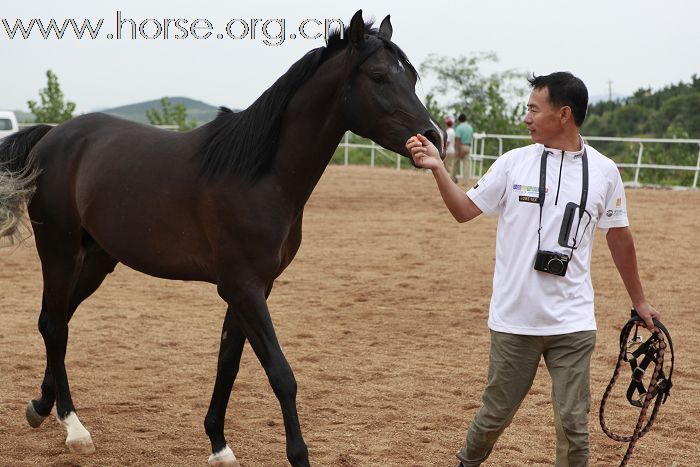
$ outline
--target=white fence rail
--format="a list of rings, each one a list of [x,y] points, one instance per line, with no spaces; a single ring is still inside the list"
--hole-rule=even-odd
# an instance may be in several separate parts
[[[700,169],[700,139],[633,138],[611,137],[597,137],[593,136],[583,138],[588,142],[594,141],[603,142],[619,142],[638,145],[636,163],[616,163],[619,168],[627,168],[634,169],[634,179],[625,183],[631,186],[641,186],[640,179],[640,171],[644,169],[659,170],[688,171],[694,172],[693,180],[691,185],[672,185],[676,188],[685,188],[698,189]],[[530,137],[523,135],[510,135],[475,133],[472,145],[472,152],[470,156],[469,176],[473,178],[479,178],[483,173],[484,160],[494,160],[504,152],[504,140],[522,140],[524,144],[529,144]],[[645,144],[686,145],[697,148],[698,154],[695,165],[679,165],[644,163],[644,152]],[[384,149],[372,142],[368,144],[349,143],[350,132],[346,132],[345,137],[338,147],[344,149],[344,164],[349,165],[349,148],[362,148],[370,151],[370,164],[373,168],[377,157],[396,161],[396,169],[400,171],[402,156]],[[496,154],[485,154],[486,141],[495,140],[498,144],[498,150]],[[463,175],[464,166],[460,174]]]

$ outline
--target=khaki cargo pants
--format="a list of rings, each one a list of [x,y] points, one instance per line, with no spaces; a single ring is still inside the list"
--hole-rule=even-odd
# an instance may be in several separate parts
[[[469,428],[465,445],[458,451],[457,456],[465,467],[478,466],[487,459],[500,435],[509,425],[531,386],[541,357],[543,357],[552,380],[552,401],[557,439],[555,467],[579,467],[588,465],[589,444],[588,417],[590,406],[590,391],[589,387],[590,361],[595,344],[596,331],[586,331],[554,336],[532,336],[508,334],[491,331],[491,342],[488,372],[488,383],[482,398],[482,406],[477,413]]]

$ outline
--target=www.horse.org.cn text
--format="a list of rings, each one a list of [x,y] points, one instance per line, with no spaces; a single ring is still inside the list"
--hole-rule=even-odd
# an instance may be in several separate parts
[[[52,18],[1,18],[0,39],[23,40],[77,39],[82,40],[184,40],[188,39],[203,40],[212,39],[257,41],[267,46],[280,46],[288,40],[307,39],[327,39],[332,30],[340,30],[342,36],[345,26],[342,20],[333,18],[308,18],[290,23],[284,18],[232,18],[221,22],[222,27],[216,27],[213,21],[203,18],[132,18],[117,10],[112,24],[114,29],[109,31],[105,18],[93,19],[84,19],[66,18],[59,20]]]

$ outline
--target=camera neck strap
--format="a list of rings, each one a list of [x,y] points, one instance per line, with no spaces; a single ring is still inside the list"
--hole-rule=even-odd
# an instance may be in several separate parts
[[[540,177],[538,191],[539,216],[538,239],[538,251],[541,247],[542,212],[545,199],[547,159],[549,152],[545,147],[542,153],[540,163]],[[582,186],[581,197],[579,207],[579,225],[581,221],[585,210],[587,200],[589,183],[588,163],[587,154],[585,146],[582,141],[583,154],[582,152]],[[573,256],[574,245],[571,249],[571,256]],[[564,150],[562,152],[562,159],[565,155]]]

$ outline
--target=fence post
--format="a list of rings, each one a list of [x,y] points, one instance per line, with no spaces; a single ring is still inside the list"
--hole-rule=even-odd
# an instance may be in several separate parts
[[[345,143],[344,154],[344,165],[347,166],[349,157],[348,151],[349,135],[349,131],[347,131],[346,130],[344,139]]]
[[[373,140],[371,142],[371,161],[370,159],[371,164],[371,168],[374,168],[375,164],[375,144]]]
[[[643,152],[644,147],[642,142],[640,140],[640,147],[636,166],[634,182],[636,186],[639,184],[639,175]]]
[[[401,159],[400,159],[401,157],[397,152],[396,157],[396,170],[399,171],[400,171]]]
[[[477,177],[475,167],[472,167],[471,170],[475,178],[479,178],[482,176],[483,172],[483,157],[485,153],[485,142],[486,138],[485,137],[481,139],[481,146],[480,155],[482,156],[479,161],[479,174]]]
[[[698,176],[698,171],[700,171],[700,149],[698,153],[698,158],[696,166],[696,170],[695,172],[693,184],[692,188],[695,189],[697,188]],[[699,145],[699,149],[700,147],[700,143]]]

